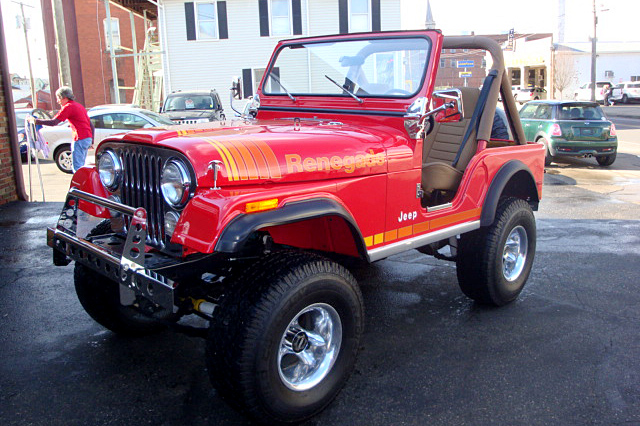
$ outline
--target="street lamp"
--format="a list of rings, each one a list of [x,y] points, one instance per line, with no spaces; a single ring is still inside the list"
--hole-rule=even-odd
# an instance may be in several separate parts
[[[596,0],[593,0],[593,33],[592,44],[591,67],[591,101],[595,102],[596,76],[596,62],[597,54],[596,50],[597,36],[596,34],[598,19],[596,12]],[[609,9],[601,9],[601,12],[607,11]]]

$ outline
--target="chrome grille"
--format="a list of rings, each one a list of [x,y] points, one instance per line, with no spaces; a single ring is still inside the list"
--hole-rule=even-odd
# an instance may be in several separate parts
[[[149,151],[142,151],[132,146],[126,146],[121,148],[119,153],[123,162],[123,182],[121,190],[121,197],[123,203],[133,207],[143,207],[147,212],[147,244],[162,248],[165,246],[164,216],[164,204],[160,184],[160,179],[163,163],[162,156]],[[130,218],[126,217],[126,224],[128,228]]]

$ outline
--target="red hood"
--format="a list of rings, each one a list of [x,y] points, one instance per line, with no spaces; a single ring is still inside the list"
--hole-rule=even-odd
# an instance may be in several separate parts
[[[387,160],[384,142],[392,138],[391,133],[381,132],[378,127],[375,134],[353,125],[314,120],[295,122],[291,120],[276,120],[251,122],[237,121],[184,126],[173,126],[169,129],[146,129],[112,137],[104,141],[121,141],[145,143],[178,150],[189,158],[195,170],[199,187],[213,186],[213,172],[207,168],[212,160],[220,160],[222,165],[217,184],[221,187],[256,184],[267,182],[295,182],[359,176],[387,172]]]

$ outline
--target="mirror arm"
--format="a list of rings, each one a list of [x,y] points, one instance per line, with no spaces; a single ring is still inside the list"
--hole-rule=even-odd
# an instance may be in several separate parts
[[[235,108],[233,104],[234,98],[234,89],[233,85],[230,89],[230,103],[231,109],[239,115],[241,116],[243,114]]]
[[[424,124],[425,119],[433,115],[438,112],[451,108],[452,108],[456,105],[452,102],[448,102],[450,103],[445,103],[442,105],[432,110],[431,110],[420,116],[418,123],[421,126],[425,125]]]

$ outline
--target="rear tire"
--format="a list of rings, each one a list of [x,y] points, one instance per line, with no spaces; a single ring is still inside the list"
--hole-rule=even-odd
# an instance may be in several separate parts
[[[71,146],[67,144],[64,144],[57,148],[54,154],[54,160],[59,170],[65,173],[72,174],[73,172],[73,164]]]
[[[550,153],[548,145],[548,141],[544,138],[539,138],[536,142],[541,143],[545,146],[545,159],[544,163],[545,167],[546,167],[550,166],[553,160],[553,158]]]
[[[536,225],[532,210],[528,203],[519,198],[503,198],[499,203],[494,221],[489,227],[461,235],[457,257],[457,274],[460,287],[464,294],[479,303],[502,306],[516,299],[522,290],[530,273],[534,258],[536,243]]]
[[[627,104],[629,101],[628,97],[625,93],[622,97],[622,102],[623,104]]]
[[[603,156],[598,156],[597,155],[596,160],[600,166],[604,166],[603,167],[612,165],[615,162],[617,154],[615,152],[614,154]]]
[[[336,263],[315,255],[286,251],[266,256],[251,267],[239,279],[237,285],[221,304],[211,323],[206,353],[206,361],[212,383],[223,399],[243,413],[247,413],[260,423],[273,424],[300,422],[318,413],[332,401],[346,382],[354,366],[363,329],[363,305],[360,291],[354,279],[348,271]]]

